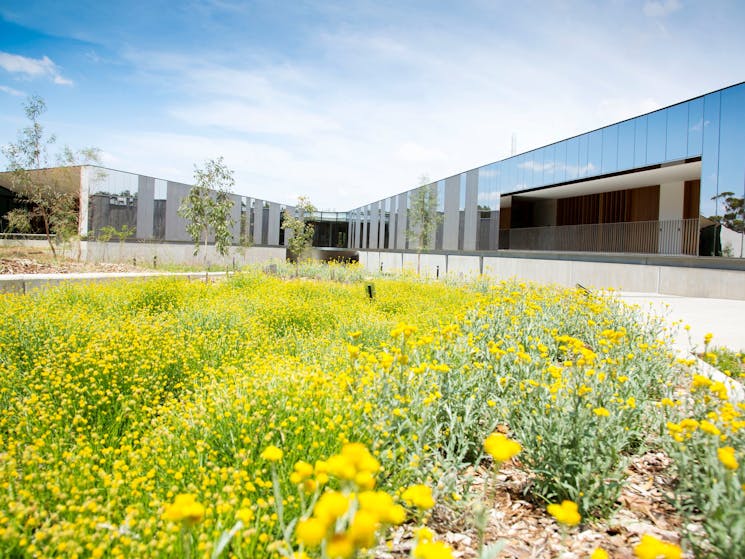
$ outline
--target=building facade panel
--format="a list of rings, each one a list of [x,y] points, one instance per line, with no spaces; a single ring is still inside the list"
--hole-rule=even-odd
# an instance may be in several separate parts
[[[144,176],[138,176],[137,201],[137,214],[136,235],[137,239],[148,240],[153,238],[154,218],[155,190],[155,179]]]

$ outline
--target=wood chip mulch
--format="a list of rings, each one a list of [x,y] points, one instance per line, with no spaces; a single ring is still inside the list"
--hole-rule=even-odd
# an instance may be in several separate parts
[[[680,534],[683,521],[669,502],[674,480],[669,473],[671,461],[663,452],[648,452],[634,458],[627,468],[627,479],[618,501],[620,506],[607,521],[585,523],[565,531],[546,512],[545,508],[525,500],[525,490],[529,484],[529,475],[514,463],[504,464],[496,478],[486,470],[468,472],[474,479],[471,489],[475,494],[483,494],[483,483],[490,483],[487,493],[488,519],[485,534],[485,544],[501,541],[505,544],[497,557],[505,559],[530,559],[547,558],[580,559],[588,558],[596,548],[603,547],[613,559],[634,558],[633,549],[643,534],[650,534],[665,541],[680,544]],[[456,512],[439,505],[433,511],[427,524],[437,535],[437,539],[448,543],[453,550],[454,557],[466,559],[478,557],[478,534],[473,522],[473,511]],[[381,559],[396,559],[408,557],[413,544],[411,526],[404,526],[394,532],[391,544],[377,550],[375,556]],[[700,532],[701,526],[688,525],[688,529]]]
[[[0,275],[5,274],[39,274],[62,273],[103,272],[105,273],[138,271],[133,267],[125,264],[105,263],[94,264],[94,263],[61,260],[57,262],[46,262],[28,258],[0,258]]]

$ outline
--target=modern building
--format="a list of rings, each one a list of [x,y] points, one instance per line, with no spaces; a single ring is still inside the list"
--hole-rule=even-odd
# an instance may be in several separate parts
[[[717,255],[713,222],[705,218],[722,214],[715,197],[729,191],[741,197],[745,188],[745,82],[477,168],[348,211],[350,247],[362,250],[389,251],[418,251],[423,236],[416,234],[423,201],[431,210],[435,229],[425,248],[449,253],[509,250],[578,251],[613,253],[688,255]],[[734,255],[741,256],[741,243]]]
[[[721,215],[722,207],[717,197],[728,191],[745,197],[745,82],[474,169],[344,212],[318,212],[313,218],[316,223],[314,244],[319,247],[347,248],[361,253],[426,253],[452,255],[492,255],[531,251],[560,253],[662,255],[720,255],[743,256],[742,235],[722,230],[708,217]],[[80,234],[92,240],[99,238],[104,227],[132,231],[130,242],[188,244],[190,239],[178,210],[191,185],[89,165],[35,173],[55,173],[60,186],[80,193]],[[258,198],[233,195],[233,242],[237,245],[280,248],[286,243],[281,214],[293,207]],[[0,173],[0,209],[3,215],[16,204],[10,173]]]

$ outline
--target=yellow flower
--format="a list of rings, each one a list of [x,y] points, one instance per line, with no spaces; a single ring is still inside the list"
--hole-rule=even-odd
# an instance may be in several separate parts
[[[260,455],[262,459],[271,462],[277,462],[281,460],[283,456],[283,451],[275,446],[271,445],[264,449]]]
[[[717,450],[718,457],[721,463],[727,468],[731,470],[736,470],[739,466],[738,462],[735,457],[735,449],[730,446],[722,447]]]
[[[313,474],[313,466],[307,462],[303,461],[298,461],[294,466],[294,470],[290,477],[291,482],[297,485],[303,482]]]
[[[327,532],[327,528],[326,524],[317,518],[312,517],[307,519],[298,521],[295,531],[295,535],[298,542],[309,547],[316,547],[322,542]]]
[[[556,504],[552,504],[548,505],[547,510],[551,516],[552,516],[560,523],[569,526],[574,526],[580,523],[581,519],[581,516],[578,511],[578,505],[572,501],[564,500],[560,505]]]
[[[316,504],[313,515],[327,525],[330,525],[346,512],[349,506],[349,499],[340,492],[331,490],[326,492],[321,496]]]
[[[641,539],[640,543],[634,547],[634,553],[638,559],[658,559],[662,557],[665,559],[680,559],[682,556],[682,551],[679,546],[662,541],[648,534],[644,534]]]
[[[700,429],[705,432],[709,434],[717,436],[721,434],[721,431],[713,424],[706,420],[702,420],[700,423]]]
[[[609,555],[603,548],[597,547],[590,556],[590,559],[609,559]]]
[[[598,407],[593,409],[593,413],[598,416],[606,417],[610,416],[610,413],[606,408],[602,407]]]
[[[204,506],[197,502],[194,494],[180,494],[175,497],[174,503],[166,506],[162,517],[164,520],[179,521],[192,525],[197,523],[203,518],[205,511]]]
[[[452,559],[453,557],[452,551],[450,547],[442,542],[427,541],[419,543],[413,551],[413,557],[416,559]]]
[[[375,535],[380,525],[376,515],[368,511],[363,510],[359,510],[355,515],[349,527],[349,536],[358,547],[369,548],[374,546],[375,542]]]
[[[512,440],[500,433],[494,433],[489,435],[484,442],[485,451],[497,462],[505,462],[518,454],[522,449],[521,445],[517,442]]]
[[[353,541],[345,534],[337,534],[328,543],[326,549],[326,555],[331,559],[347,559],[353,556],[355,549]]]
[[[425,510],[431,509],[434,505],[431,487],[424,485],[414,485],[407,488],[402,495],[402,497],[407,504],[415,506],[420,509]]]
[[[423,526],[414,531],[415,538],[419,543],[434,541],[434,532],[430,529],[425,526]]]
[[[248,525],[255,517],[254,512],[249,508],[243,508],[237,511],[236,516],[244,525]]]
[[[713,337],[713,334],[711,333],[706,333],[704,336],[704,344],[707,345],[710,343]]]

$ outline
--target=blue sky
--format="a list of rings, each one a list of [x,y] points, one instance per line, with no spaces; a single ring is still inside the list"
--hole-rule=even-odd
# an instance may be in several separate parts
[[[415,187],[421,174],[437,179],[509,156],[513,133],[520,152],[745,80],[745,3],[739,1],[641,0],[508,2],[499,0],[423,1],[186,1],[74,2],[5,0],[0,7],[0,145],[13,141],[25,122],[22,105],[28,94],[39,94],[49,107],[42,120],[61,145],[100,147],[106,167],[191,183],[194,165],[221,155],[236,174],[236,192],[288,203],[305,194],[320,208],[344,210]]]

